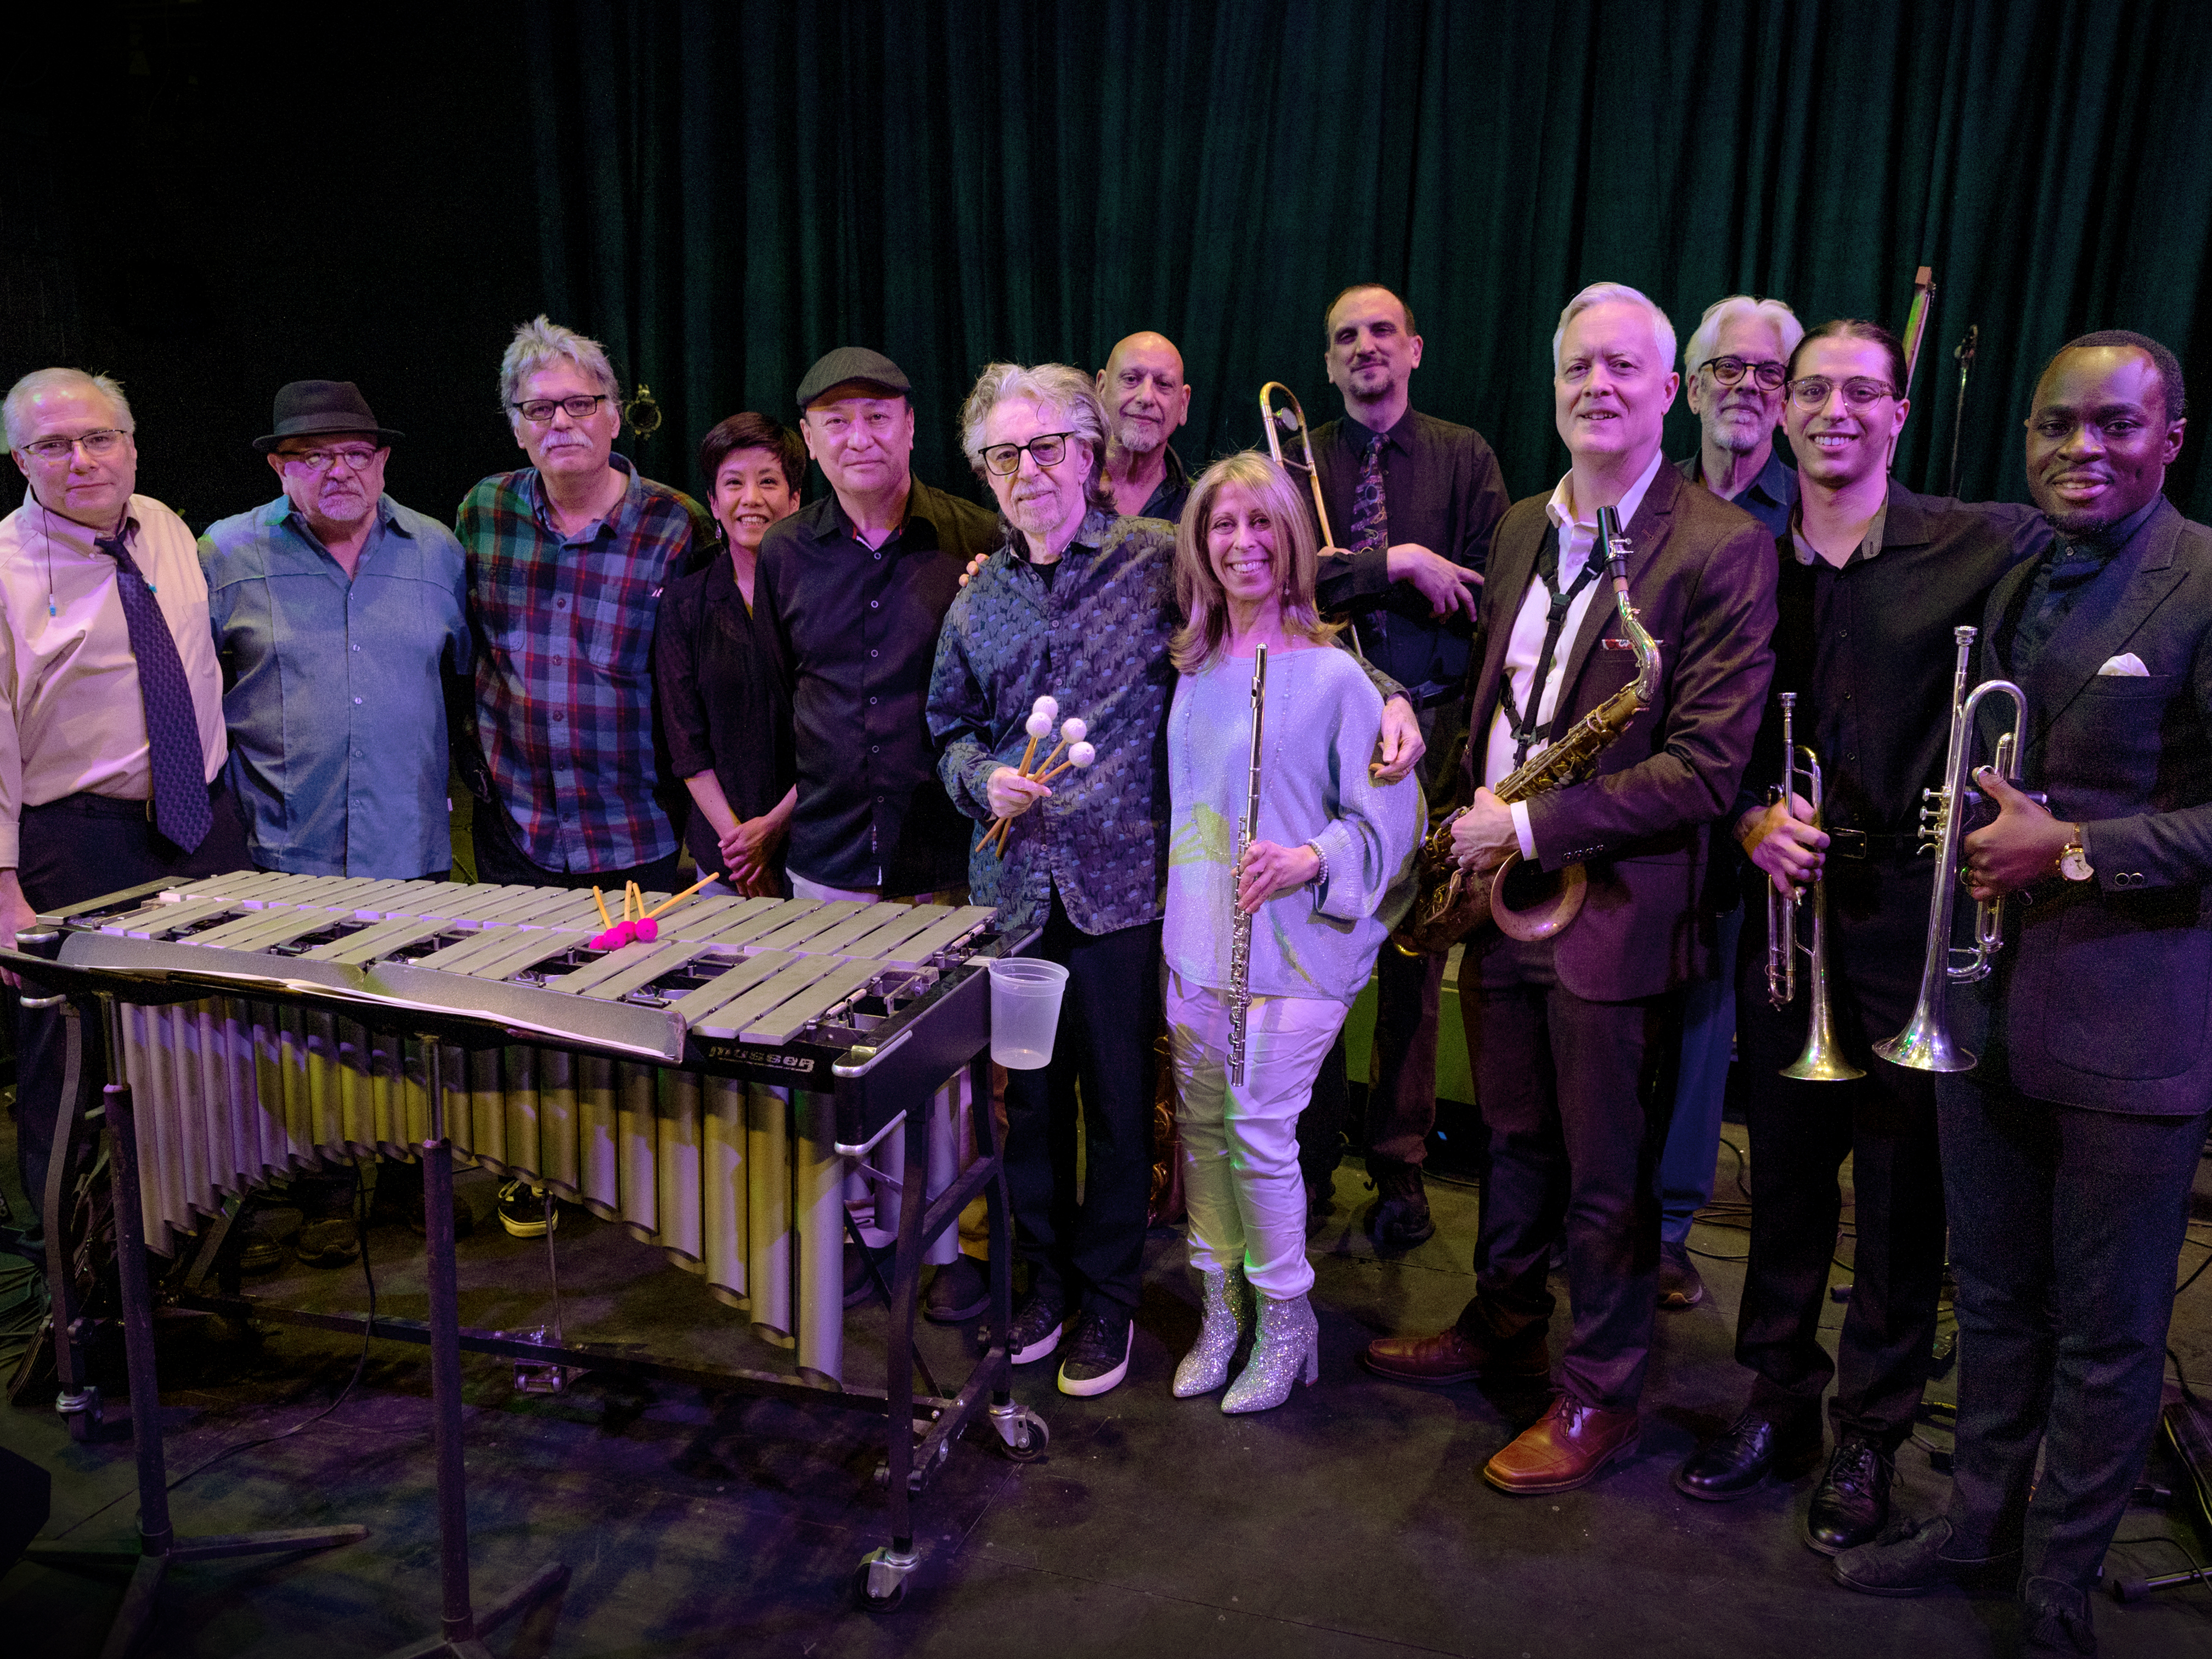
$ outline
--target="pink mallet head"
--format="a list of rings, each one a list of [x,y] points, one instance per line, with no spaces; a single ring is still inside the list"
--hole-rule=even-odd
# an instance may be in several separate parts
[[[659,925],[657,920],[648,916],[637,919],[629,925],[634,929],[635,941],[641,943],[652,943],[657,940]]]
[[[629,944],[635,936],[636,923],[628,921],[617,923],[591,939],[590,948],[603,950],[616,950]]]

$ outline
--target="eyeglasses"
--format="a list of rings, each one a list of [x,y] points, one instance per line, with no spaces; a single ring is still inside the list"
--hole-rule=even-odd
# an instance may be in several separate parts
[[[541,398],[514,403],[509,405],[533,425],[543,426],[550,423],[557,410],[565,410],[574,420],[581,421],[593,416],[599,404],[610,400],[610,394],[577,394],[556,399]]]
[[[1816,411],[1825,407],[1839,384],[1826,378],[1816,376],[1798,379],[1789,383],[1789,396],[1796,407],[1805,411]],[[1869,379],[1856,378],[1839,383],[1846,405],[1854,410],[1863,408],[1881,399],[1896,398],[1899,394],[1890,385]]]
[[[319,475],[325,473],[335,464],[342,463],[348,471],[359,473],[374,462],[380,453],[377,448],[357,447],[301,452],[279,452],[279,458],[289,465],[295,465],[311,474]]]
[[[42,461],[51,464],[70,459],[75,449],[81,447],[88,458],[95,459],[104,459],[113,453],[128,434],[118,429],[99,429],[73,437],[58,437],[36,441],[21,447],[27,453]]]
[[[1723,386],[1732,386],[1739,383],[1747,372],[1752,375],[1759,389],[1769,392],[1780,389],[1784,384],[1786,371],[1784,364],[1769,361],[1754,362],[1731,356],[1722,356],[1709,360],[1701,365],[1701,368],[1711,372],[1716,382]]]
[[[1018,471],[1021,453],[1027,453],[1040,469],[1051,468],[1065,458],[1068,439],[1077,434],[1065,432],[1040,434],[1024,444],[1003,444],[987,447],[982,455],[989,471],[1009,477]]]

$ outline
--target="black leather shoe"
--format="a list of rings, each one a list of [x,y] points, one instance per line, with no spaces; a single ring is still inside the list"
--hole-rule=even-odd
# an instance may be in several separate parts
[[[963,1253],[951,1262],[938,1267],[924,1298],[923,1316],[934,1323],[957,1324],[982,1314],[989,1306],[990,1289],[987,1263]]]
[[[1701,1501],[1723,1502],[1746,1497],[1772,1480],[1784,1482],[1798,1479],[1819,1464],[1825,1440],[1817,1414],[1803,1415],[1794,1424],[1778,1424],[1757,1410],[1747,1407],[1726,1431],[1700,1449],[1676,1471],[1673,1483],[1684,1495]]]
[[[2059,1659],[2093,1659],[2098,1651],[2088,1596],[2078,1586],[2057,1579],[2037,1576],[2027,1580],[2021,1591],[2023,1621],[2021,1650],[2023,1659],[2040,1659],[2053,1656]]]
[[[1830,1575],[1842,1586],[1862,1593],[1888,1597],[1913,1596],[1943,1583],[1957,1583],[1970,1589],[1992,1589],[2009,1585],[2020,1569],[2021,1551],[2017,1548],[1995,1554],[1970,1554],[1961,1549],[1948,1517],[1939,1516],[1911,1525],[1894,1539],[1861,1546],[1836,1557]]]
[[[1812,1499],[1806,1524],[1805,1540],[1812,1549],[1831,1557],[1873,1541],[1881,1535],[1887,1520],[1893,1467],[1887,1455],[1865,1438],[1853,1434],[1841,1440]]]

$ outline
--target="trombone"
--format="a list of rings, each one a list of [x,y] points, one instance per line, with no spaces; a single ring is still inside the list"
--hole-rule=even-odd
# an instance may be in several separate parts
[[[1275,463],[1287,472],[1304,473],[1310,489],[1323,549],[1336,545],[1319,483],[1308,426],[1300,404],[1293,393],[1279,382],[1269,381],[1260,390],[1260,407],[1270,453]],[[1280,436],[1283,433],[1296,435],[1297,457],[1286,457]],[[1271,399],[1271,393],[1280,393],[1284,406],[1278,409]]]
[[[2008,696],[2014,705],[2012,729],[1998,736],[1990,763],[1997,776],[2014,782],[2025,738],[2027,708],[2024,691],[2013,682],[1994,678],[1966,691],[1976,628],[1961,624],[1954,629],[1957,653],[1953,697],[1953,717],[1942,788],[1924,791],[1921,821],[1922,850],[1935,849],[1936,871],[1923,974],[1916,1007],[1905,1029],[1874,1048],[1879,1056],[1903,1067],[1937,1073],[1960,1073],[1974,1067],[1978,1056],[1953,1042],[1948,1019],[1948,984],[1972,982],[1988,975],[2002,943],[2003,898],[1977,903],[1973,946],[1954,951],[1950,943],[1966,807],[1969,799],[1966,764],[1979,705],[1989,696]]]
[[[1865,1073],[1844,1058],[1836,1036],[1825,939],[1825,881],[1818,875],[1809,884],[1811,914],[1809,945],[1801,947],[1797,937],[1797,908],[1803,894],[1784,894],[1767,882],[1768,930],[1767,985],[1771,1006],[1780,1010],[1796,998],[1797,957],[1802,947],[1808,959],[1809,1007],[1808,1038],[1799,1057],[1778,1073],[1787,1079],[1816,1082],[1840,1082],[1864,1077]],[[1820,823],[1823,799],[1822,771],[1815,751],[1794,741],[1794,708],[1797,693],[1780,693],[1783,726],[1783,775],[1777,796],[1789,813],[1802,776],[1814,826]]]

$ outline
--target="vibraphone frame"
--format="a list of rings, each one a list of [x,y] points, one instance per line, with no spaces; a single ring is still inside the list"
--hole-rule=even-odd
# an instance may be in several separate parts
[[[430,1346],[434,1386],[450,1370],[453,1482],[459,1482],[459,1355],[461,1351],[884,1414],[887,1452],[878,1478],[888,1491],[890,1540],[860,1562],[854,1589],[861,1604],[877,1612],[896,1609],[917,1565],[913,1507],[968,1426],[988,1420],[1006,1456],[1024,1462],[1043,1451],[1049,1436],[1042,1419],[1011,1399],[1012,1238],[1002,1152],[991,1110],[988,982],[980,963],[945,975],[881,1045],[830,1053],[801,1044],[776,1055],[691,1037],[678,1064],[711,1074],[763,1079],[805,1087],[792,1068],[801,1062],[811,1082],[826,1062],[838,1106],[839,1152],[863,1157],[890,1133],[902,1133],[906,1155],[893,1262],[885,1388],[828,1389],[780,1372],[670,1363],[591,1344],[548,1345],[459,1327],[456,1310],[445,1333],[441,1303],[453,1309],[449,1137],[425,1145],[426,1218],[433,1231],[431,1321],[314,1312],[200,1289],[211,1252],[204,1251],[178,1306]],[[476,1014],[353,998],[337,988],[155,964],[130,964],[127,947],[120,962],[67,969],[0,951],[0,961],[44,983],[70,980],[72,998],[153,1004],[233,995],[327,1012],[335,1011],[378,1033],[478,1051],[517,1042],[636,1060],[635,1051],[610,1050],[533,1023],[523,1030]],[[979,1193],[986,1197],[990,1235],[991,1339],[978,1362],[954,1395],[915,1395],[913,1333],[924,1253]],[[934,1200],[927,1196],[928,1100],[937,1085],[964,1064],[969,1074],[977,1157]],[[459,1536],[445,1549],[447,1641],[468,1624],[465,1509],[441,1495],[441,1531]],[[82,915],[158,889],[158,883],[73,908]],[[1033,951],[1040,933],[998,942],[999,955]],[[443,1070],[431,1065],[434,1107],[442,1129]],[[548,1568],[503,1605],[507,1613],[556,1569]],[[443,1163],[446,1200],[431,1191],[434,1170]],[[442,1274],[435,1243],[446,1233]],[[917,1440],[917,1411],[929,1419]]]

